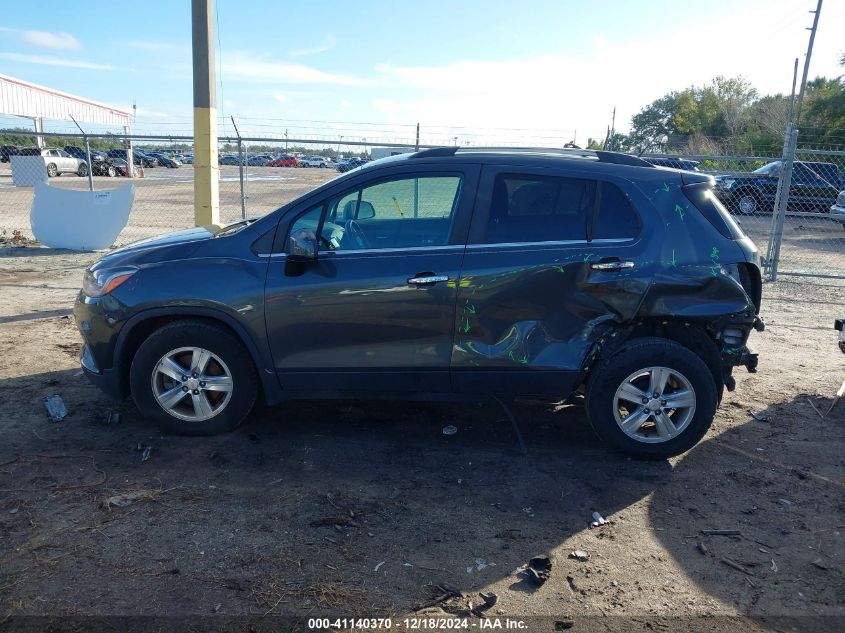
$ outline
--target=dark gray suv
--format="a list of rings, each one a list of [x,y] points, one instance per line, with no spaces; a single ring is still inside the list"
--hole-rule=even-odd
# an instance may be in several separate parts
[[[471,150],[439,148],[375,161],[335,179],[262,218],[228,226],[197,228],[139,242],[107,254],[87,271],[74,311],[84,341],[82,364],[87,374],[111,394],[121,398],[131,394],[140,410],[169,432],[202,435],[233,429],[245,419],[259,396],[270,404],[293,398],[463,397],[532,395],[563,399],[582,391],[590,423],[600,438],[633,455],[663,458],[692,448],[710,426],[724,388],[733,389],[732,369],[742,365],[754,372],[758,358],[745,347],[751,328],[760,329],[761,279],[756,248],[713,194],[713,179],[701,173],[659,168],[632,156],[607,152]]]

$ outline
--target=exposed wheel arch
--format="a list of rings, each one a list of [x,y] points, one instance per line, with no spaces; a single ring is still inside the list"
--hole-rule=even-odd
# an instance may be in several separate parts
[[[223,312],[211,308],[197,307],[173,307],[146,310],[130,318],[121,329],[114,351],[114,368],[119,374],[119,382],[122,395],[129,394],[129,368],[135,353],[146,338],[161,327],[180,320],[203,320],[225,327],[237,337],[247,349],[257,373],[262,396],[268,404],[274,404],[282,400],[281,388],[268,360],[243,326]]]
[[[644,319],[623,330],[618,330],[613,338],[601,351],[599,356],[593,364],[604,358],[612,355],[627,343],[635,339],[651,337],[658,337],[671,340],[689,349],[702,358],[712,375],[717,388],[718,399],[721,403],[725,385],[724,377],[722,372],[721,355],[719,348],[711,336],[700,326],[689,321],[658,319]]]

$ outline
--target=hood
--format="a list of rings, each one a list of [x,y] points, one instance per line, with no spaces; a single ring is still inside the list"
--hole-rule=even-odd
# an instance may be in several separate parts
[[[213,237],[219,227],[213,226],[191,228],[137,241],[112,251],[100,259],[92,268],[99,268],[112,266],[116,264],[141,263],[146,263],[152,260],[162,261],[190,256],[194,249],[184,249],[185,244],[198,244]]]

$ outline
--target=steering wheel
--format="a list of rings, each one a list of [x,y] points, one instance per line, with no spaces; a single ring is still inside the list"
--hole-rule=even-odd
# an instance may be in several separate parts
[[[353,219],[348,219],[345,224],[345,229],[354,239],[358,247],[367,249],[370,248],[370,244],[363,230],[360,226],[357,221]]]

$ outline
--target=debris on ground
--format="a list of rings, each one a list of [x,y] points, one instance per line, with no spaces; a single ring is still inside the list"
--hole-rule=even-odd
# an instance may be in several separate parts
[[[480,571],[484,569],[489,566],[495,566],[495,563],[486,560],[481,558],[476,558],[473,565],[467,566],[467,573],[472,573],[475,571]]]
[[[57,395],[53,395],[42,398],[51,420],[54,422],[61,422],[68,414],[66,408],[61,396]]]
[[[778,571],[778,567],[774,559],[772,557],[771,562],[771,569],[773,572],[777,572]]]
[[[700,534],[711,536],[741,536],[741,531],[734,529],[703,529]]]
[[[156,499],[163,491],[156,489],[142,489],[123,493],[111,496],[102,501],[100,505],[104,509],[109,509],[112,507],[125,507],[137,502]]]
[[[825,564],[824,563],[822,558],[817,558],[816,560],[812,561],[812,563],[811,564],[819,569],[825,571],[829,570],[829,567]]]
[[[554,631],[561,631],[571,629],[574,625],[574,621],[570,620],[559,620],[554,622]]]
[[[709,551],[707,547],[704,542],[698,542],[696,546],[696,549],[703,555],[707,555]]]
[[[590,528],[599,527],[610,523],[610,521],[606,519],[598,512],[593,512],[591,515],[591,519],[589,524]]]
[[[443,436],[444,435],[449,436],[454,435],[456,434],[458,430],[456,426],[450,425],[446,426],[442,429]]]
[[[770,422],[770,417],[766,415],[749,410],[749,413],[753,419],[762,422]]]
[[[350,518],[346,516],[330,516],[315,520],[310,523],[310,527],[330,527],[334,526],[339,528],[346,527],[358,527],[358,524]]]
[[[7,231],[5,229],[0,232],[0,244],[17,247],[23,247],[36,244],[37,241],[26,236],[19,230],[13,230],[10,237],[7,235]]]
[[[373,571],[376,572],[378,572],[380,568],[384,565],[386,561],[381,561],[375,566]]]
[[[121,421],[121,415],[119,412],[111,410],[106,411],[105,420],[106,424],[119,424]]]
[[[542,556],[540,557],[534,557],[530,559],[527,566],[523,571],[527,578],[535,584],[539,586],[549,579],[552,566],[551,561],[549,557]]]
[[[441,583],[435,586],[439,592],[437,596],[432,599],[422,603],[418,604],[412,606],[412,611],[418,611],[439,605],[453,598],[463,598],[463,594],[459,590],[444,583]]]
[[[479,595],[482,599],[487,607],[493,607],[497,602],[498,598],[497,594],[490,592],[486,593],[484,592],[480,592]]]
[[[150,458],[152,447],[151,445],[148,445],[143,448],[141,459],[142,463],[146,461]]]
[[[576,550],[569,553],[569,558],[577,560],[583,562],[587,562],[590,558],[589,553],[583,550]]]
[[[720,562],[730,567],[747,575],[751,576],[755,575],[753,573],[737,562],[730,559],[726,557],[721,557]]]

